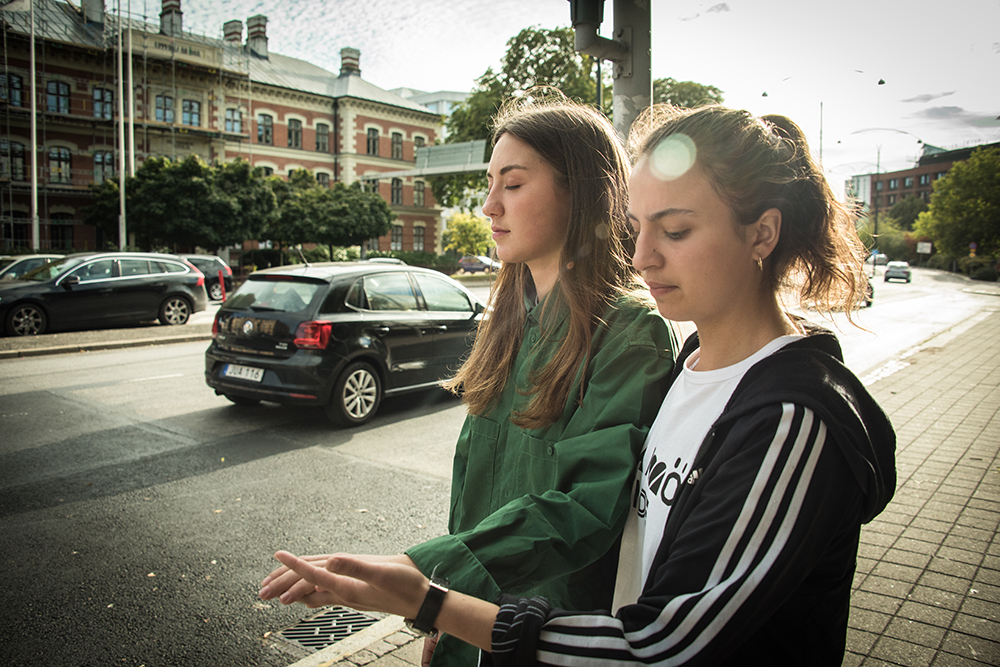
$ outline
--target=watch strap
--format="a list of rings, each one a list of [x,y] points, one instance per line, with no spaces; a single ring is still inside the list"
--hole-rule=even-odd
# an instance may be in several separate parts
[[[449,582],[445,579],[432,576],[427,594],[414,620],[406,620],[407,626],[424,636],[432,637],[436,636],[438,632],[434,624],[440,612],[445,596],[448,591]]]

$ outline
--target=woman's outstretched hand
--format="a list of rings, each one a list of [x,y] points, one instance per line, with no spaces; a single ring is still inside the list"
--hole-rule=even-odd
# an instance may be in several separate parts
[[[369,560],[369,557],[340,554],[329,556],[312,556],[300,558],[286,551],[279,551],[274,555],[285,567],[275,571],[265,582],[260,594],[263,599],[278,597],[282,603],[288,604],[297,601],[312,607],[336,604],[364,611],[379,611],[411,618],[415,617],[429,588],[429,580],[414,566],[388,560]],[[277,582],[293,580],[293,584],[280,592],[272,588]]]

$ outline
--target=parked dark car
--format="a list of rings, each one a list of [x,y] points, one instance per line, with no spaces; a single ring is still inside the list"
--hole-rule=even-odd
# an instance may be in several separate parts
[[[182,255],[180,256],[191,263],[205,275],[205,284],[209,299],[216,301],[222,300],[224,295],[231,294],[234,286],[232,269],[226,262],[216,255],[198,254]],[[224,280],[220,285],[219,274],[222,270]]]
[[[0,280],[11,280],[19,277],[49,262],[61,259],[64,255],[56,254],[30,254],[28,255],[22,255],[6,256],[0,257]]]
[[[192,313],[207,309],[207,300],[203,275],[193,266],[177,256],[157,253],[131,253],[109,252],[71,254],[28,273],[15,280],[0,282],[0,317],[7,335],[25,336],[67,329],[99,328],[112,325],[156,320],[165,325],[185,324]]]
[[[404,265],[363,261],[289,266],[254,272],[218,310],[213,327],[213,340],[206,352],[206,382],[217,393],[242,406],[262,401],[323,407],[330,420],[339,425],[360,425],[373,418],[384,396],[436,386],[440,380],[454,372],[469,349],[485,306],[461,284],[436,271]]]
[[[499,270],[501,266],[501,262],[494,260],[487,256],[470,256],[463,256],[458,262],[461,268],[466,272],[495,271]]]

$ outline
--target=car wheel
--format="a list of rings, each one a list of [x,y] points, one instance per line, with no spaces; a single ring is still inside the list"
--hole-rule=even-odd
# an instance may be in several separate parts
[[[354,426],[366,423],[375,415],[382,398],[382,389],[380,379],[377,373],[368,363],[357,362],[347,366],[335,382],[329,403],[324,408],[327,416],[333,423],[344,426]]]
[[[163,302],[160,309],[159,320],[162,325],[182,325],[186,323],[190,317],[192,308],[186,299],[182,297],[177,296],[169,298]]]
[[[210,286],[209,291],[209,296],[211,300],[216,301],[223,299],[223,291],[220,283],[216,282]]]
[[[225,398],[237,406],[248,407],[256,405],[260,403],[260,400],[246,397],[227,394],[223,394]]]
[[[38,335],[45,332],[47,325],[47,316],[41,308],[32,304],[22,304],[14,307],[8,315],[6,325],[8,334],[18,336]]]

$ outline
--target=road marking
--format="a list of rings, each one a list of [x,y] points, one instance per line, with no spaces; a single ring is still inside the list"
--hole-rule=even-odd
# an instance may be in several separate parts
[[[185,375],[182,373],[173,374],[147,377],[143,378],[137,378],[129,380],[129,382],[140,382],[156,380],[168,379],[182,377]]]

